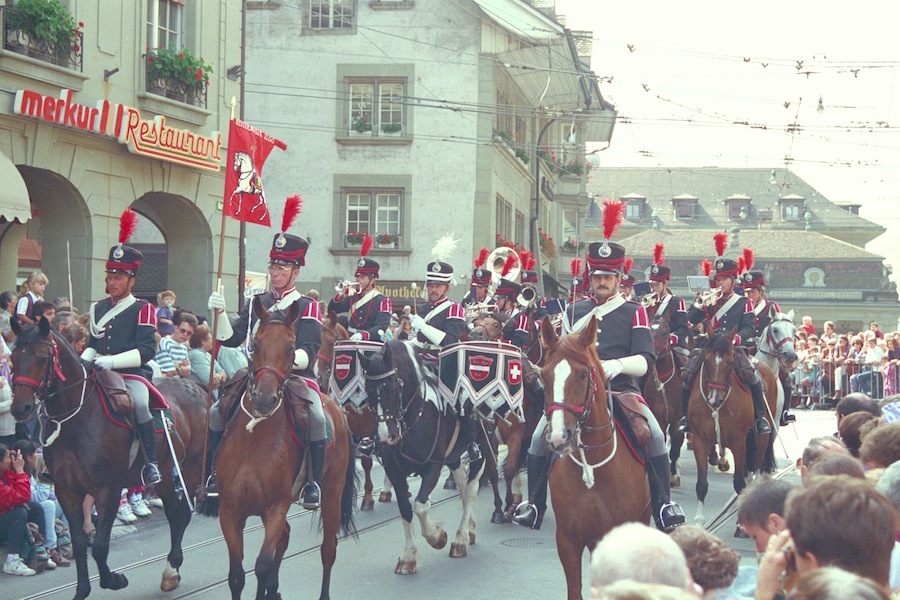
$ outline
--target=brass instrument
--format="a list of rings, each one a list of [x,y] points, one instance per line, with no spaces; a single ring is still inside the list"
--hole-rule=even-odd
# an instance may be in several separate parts
[[[343,281],[339,282],[335,285],[335,289],[336,293],[341,294],[345,296],[356,295],[361,291],[361,284],[357,282],[352,282],[348,280]]]
[[[490,299],[488,299],[484,302],[465,305],[464,309],[465,311],[465,319],[467,322],[471,322],[485,314],[496,312],[497,308],[495,303]]]
[[[716,287],[715,289],[702,293],[694,300],[693,305],[695,308],[702,309],[715,305],[722,297],[722,290]]]
[[[640,301],[641,305],[646,309],[654,306],[658,304],[660,300],[659,296],[655,291],[642,297]]]
[[[511,254],[517,258],[517,265],[511,269],[509,273],[504,277],[512,282],[517,279],[521,270],[521,262],[518,258],[518,254],[511,248],[504,246],[500,246],[491,252],[486,261],[485,268],[491,272],[491,290],[495,289],[501,278],[501,274],[507,259]]]
[[[521,291],[516,300],[519,305],[525,308],[531,307],[537,302],[538,296],[538,290],[533,284],[524,284]]]

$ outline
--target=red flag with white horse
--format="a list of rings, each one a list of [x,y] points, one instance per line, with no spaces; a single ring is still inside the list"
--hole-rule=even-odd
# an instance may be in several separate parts
[[[267,205],[261,176],[264,163],[273,148],[287,149],[286,144],[238,119],[232,119],[230,125],[224,196],[224,214],[238,220],[267,226],[271,226],[269,210]]]

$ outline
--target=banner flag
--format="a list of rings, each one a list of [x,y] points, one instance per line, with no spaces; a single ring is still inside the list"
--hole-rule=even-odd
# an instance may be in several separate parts
[[[287,149],[286,144],[238,119],[232,119],[230,123],[224,194],[224,214],[238,220],[271,227],[269,210],[266,203],[262,180],[263,165],[273,148]]]

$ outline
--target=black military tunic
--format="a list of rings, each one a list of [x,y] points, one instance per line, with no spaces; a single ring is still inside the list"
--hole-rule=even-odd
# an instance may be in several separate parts
[[[417,306],[417,314],[425,319],[426,324],[446,333],[439,346],[444,347],[459,342],[459,338],[467,328],[463,306],[446,298],[434,304],[424,303]],[[426,348],[433,347],[432,342],[421,332],[417,332],[417,341]],[[442,308],[448,303],[447,308]]]
[[[302,376],[315,380],[314,368],[316,356],[321,346],[322,326],[318,302],[299,293],[292,287],[280,296],[272,291],[254,296],[266,309],[270,310],[278,303],[278,309],[282,310],[288,308],[292,301],[297,303],[300,309],[300,315],[295,324],[296,343],[294,348],[304,350],[309,358],[309,363],[306,369],[299,371]],[[256,327],[256,319],[251,310],[251,302],[247,302],[241,310],[237,319],[233,325],[233,335],[228,339],[220,342],[227,347],[239,347],[245,340],[249,340],[248,347],[248,352],[252,354],[252,342]]]
[[[328,309],[340,313],[349,313],[349,330],[351,334],[360,333],[364,340],[381,341],[383,334],[387,331],[390,324],[392,309],[392,304],[390,299],[376,292],[370,295],[368,293],[361,298],[354,296],[345,296],[339,301],[334,298],[328,303]],[[366,300],[358,305],[357,304],[363,300]]]
[[[647,310],[651,318],[661,314],[666,316],[669,327],[670,335],[674,335],[677,339],[676,345],[685,346],[688,335],[688,321],[685,300],[668,293],[654,306]]]
[[[688,313],[688,321],[695,324],[708,320],[715,332],[727,332],[736,328],[735,344],[740,345],[743,340],[749,340],[755,336],[756,326],[756,317],[752,310],[752,302],[747,298],[733,293],[730,298],[723,298],[712,307],[700,308],[692,305]]]
[[[130,295],[116,302],[110,297],[97,302],[91,308],[91,334],[88,341],[88,347],[95,349],[98,355],[110,356],[135,349],[139,351],[141,359],[141,367],[116,369],[118,372],[150,377],[152,372],[147,364],[156,354],[156,344],[157,321],[154,307],[146,301],[137,299]],[[128,305],[104,324],[103,319],[114,307]]]
[[[772,318],[770,310],[777,312],[781,312],[778,304],[763,297],[760,302],[756,304],[754,304],[752,309],[756,319],[755,337],[758,338],[763,330],[771,323]]]
[[[598,317],[597,352],[601,360],[619,359],[638,354],[646,359],[648,367],[655,363],[656,357],[649,327],[649,321],[645,308],[639,304],[627,301],[617,293],[604,303],[600,305],[594,297],[582,300],[567,307],[565,330],[575,332],[581,331],[588,323],[592,314]],[[611,381],[611,386],[614,391],[627,391],[641,393],[636,378],[622,374]]]
[[[530,319],[525,313],[518,310],[515,310],[503,327],[501,333],[501,338],[503,341],[514,345],[523,350],[530,338]]]

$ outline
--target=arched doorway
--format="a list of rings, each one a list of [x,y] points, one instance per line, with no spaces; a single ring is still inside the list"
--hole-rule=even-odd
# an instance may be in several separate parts
[[[144,195],[133,203],[131,208],[151,222],[140,229],[133,240],[135,245],[145,253],[145,263],[139,272],[136,293],[155,302],[156,293],[165,289],[172,289],[178,297],[177,305],[205,315],[207,299],[211,290],[213,269],[213,254],[212,233],[206,218],[197,206],[183,197],[168,193],[152,192]]]

